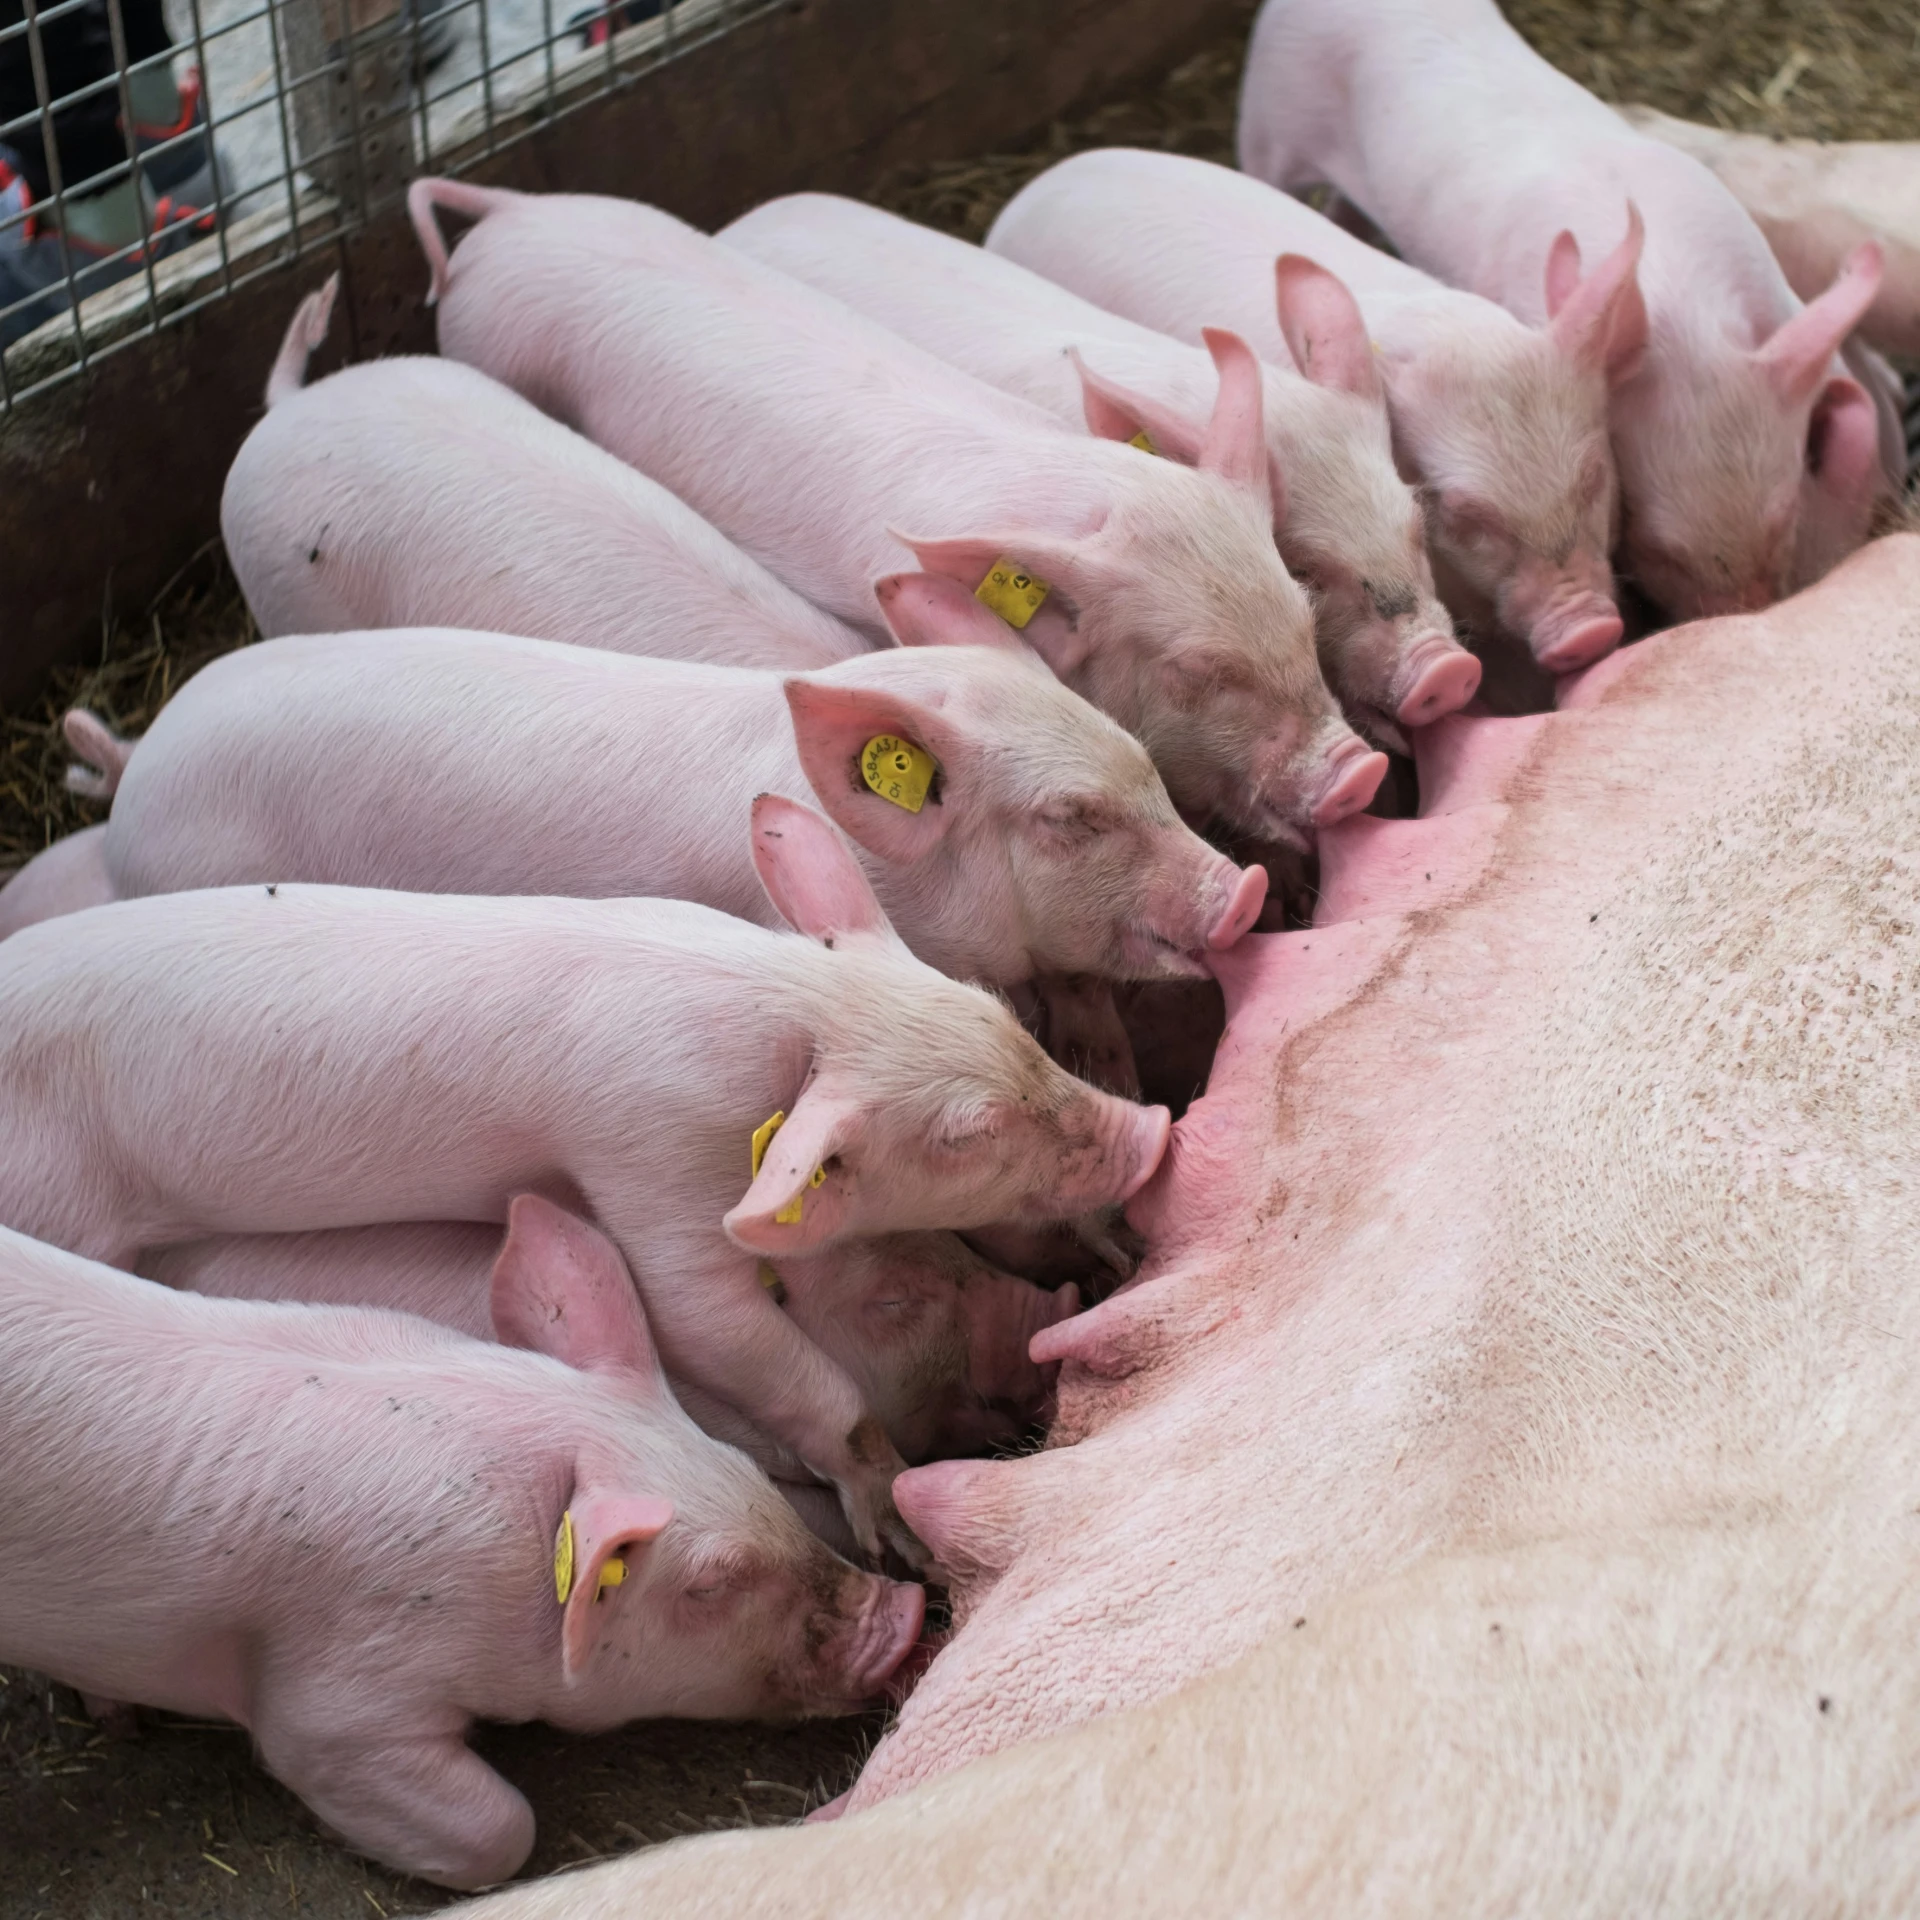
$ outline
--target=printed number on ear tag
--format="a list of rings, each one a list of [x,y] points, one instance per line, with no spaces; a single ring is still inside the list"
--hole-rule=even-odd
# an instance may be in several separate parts
[[[1157,456],[1159,451],[1148,431],[1144,427],[1128,438],[1127,444],[1148,454]]]
[[[564,1606],[569,1598],[573,1586],[575,1563],[575,1540],[571,1511],[563,1511],[555,1541],[553,1563],[554,1582],[557,1602]]]
[[[1049,594],[1051,585],[1004,557],[996,561],[975,591],[975,598],[1018,630],[1025,628]]]
[[[936,767],[932,757],[911,740],[883,733],[870,739],[862,749],[860,764],[863,781],[876,795],[916,815],[924,805]]]

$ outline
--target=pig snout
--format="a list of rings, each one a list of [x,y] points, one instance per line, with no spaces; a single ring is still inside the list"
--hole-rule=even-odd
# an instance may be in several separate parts
[[[1265,819],[1259,835],[1304,852],[1310,850],[1312,833],[1367,807],[1388,770],[1387,755],[1370,747],[1337,717],[1315,728],[1305,739],[1270,743],[1259,757],[1259,787]]]
[[[1030,1201],[1041,1219],[1067,1218],[1123,1203],[1150,1179],[1164,1154],[1171,1131],[1171,1113],[1163,1106],[1147,1107],[1085,1087],[1055,1117],[1062,1148],[1057,1160],[1036,1165]],[[1046,1177],[1050,1167],[1058,1167],[1053,1178]]]
[[[1255,924],[1264,903],[1269,880],[1263,867],[1241,868],[1183,831],[1181,837],[1192,844],[1201,857],[1194,862],[1163,862],[1158,881],[1149,891],[1143,925],[1137,929],[1142,960],[1150,962],[1153,974],[1201,976],[1203,953],[1230,947]]]
[[[1205,945],[1210,950],[1223,950],[1232,946],[1254,925],[1265,903],[1269,877],[1260,865],[1237,870],[1229,861],[1221,878],[1222,899],[1218,911],[1206,932]]]
[[[1309,816],[1314,827],[1322,829],[1365,809],[1376,793],[1389,765],[1385,754],[1370,750],[1357,736],[1343,730],[1343,736],[1336,740],[1324,756]]]
[[[842,1698],[865,1700],[881,1695],[888,1681],[908,1658],[920,1638],[925,1612],[925,1591],[917,1585],[892,1581],[882,1576],[851,1572],[841,1588],[836,1628],[821,1649],[823,1691]]]
[[[1551,673],[1566,674],[1588,666],[1613,649],[1623,636],[1623,622],[1613,598],[1611,572],[1603,558],[1594,557],[1560,569],[1533,574],[1524,568],[1501,595],[1501,618],[1510,631],[1524,635],[1538,664]]]
[[[1394,716],[1403,727],[1416,728],[1427,726],[1465,706],[1478,689],[1482,672],[1481,663],[1448,633],[1432,630],[1416,636],[1405,649],[1395,689]]]

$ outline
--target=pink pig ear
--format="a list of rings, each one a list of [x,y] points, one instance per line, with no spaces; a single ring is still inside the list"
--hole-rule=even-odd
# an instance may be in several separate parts
[[[1383,392],[1364,318],[1352,293],[1341,280],[1318,263],[1298,254],[1282,254],[1276,261],[1276,301],[1279,324],[1293,358],[1304,376],[1318,384],[1369,400],[1382,400]]]
[[[951,725],[919,703],[881,690],[792,676],[783,683],[802,767],[822,807],[840,830],[883,861],[908,865],[928,855],[944,836],[964,795],[956,796],[953,772],[959,753]],[[934,761],[936,784],[915,812],[871,788],[861,773],[868,743],[886,735],[924,751]],[[982,607],[983,618],[1011,632]],[[951,582],[937,583],[958,595],[962,590]]]
[[[563,1574],[567,1590],[562,1604],[562,1677],[568,1686],[579,1683],[606,1623],[617,1615],[621,1589],[638,1554],[663,1532],[674,1516],[674,1503],[661,1497],[576,1493],[573,1505],[566,1511],[555,1547],[556,1600]]]
[[[1274,496],[1272,466],[1266,443],[1264,420],[1264,379],[1259,361],[1242,336],[1224,329],[1204,328],[1202,336],[1219,374],[1218,393],[1197,463],[1201,470],[1215,473],[1252,492],[1268,512],[1279,518],[1284,504]]]
[[[1008,559],[1029,570],[1055,590],[1022,631],[1022,639],[1064,680],[1084,664],[1088,649],[1071,609],[1090,588],[1098,588],[1100,562],[1092,534],[1080,540],[1013,530],[1001,536],[926,539],[890,529],[890,535],[912,549],[925,572],[953,579],[973,593],[999,559]]]
[[[616,1371],[660,1382],[660,1366],[628,1267],[617,1249],[600,1231],[576,1215],[535,1194],[522,1193],[510,1204],[507,1236],[496,1259],[491,1283],[491,1314],[501,1343],[544,1353],[580,1370]]]
[[[1627,235],[1590,274],[1581,278],[1579,246],[1570,231],[1556,235],[1545,270],[1550,337],[1575,363],[1601,371],[1610,382],[1619,383],[1637,371],[1647,346],[1649,320],[1637,276],[1645,235],[1644,222],[1636,204],[1627,202]]]
[[[860,1129],[865,1104],[816,1080],[808,1086],[766,1144],[761,1164],[741,1200],[723,1218],[724,1229],[737,1244],[756,1252],[774,1255],[797,1253],[822,1244],[844,1229],[849,1210],[848,1173],[841,1159]],[[742,1140],[743,1167],[750,1167],[749,1142]]]
[[[1014,629],[978,601],[959,579],[930,572],[900,572],[877,579],[873,588],[884,619],[900,646],[957,645],[993,646],[1024,654],[1031,652]]]
[[[1190,466],[1198,463],[1204,438],[1204,425],[1193,422],[1162,403],[1108,379],[1088,367],[1077,348],[1069,348],[1069,357],[1081,381],[1084,414],[1089,430],[1097,437],[1126,442],[1145,430],[1159,454]]]
[[[1835,377],[1827,381],[1815,402],[1809,420],[1806,464],[1824,493],[1845,500],[1866,500],[1884,483],[1878,410],[1864,387],[1850,377]]]
[[[760,794],[753,803],[751,818],[752,851],[756,869],[774,906],[793,929],[831,948],[840,940],[865,938],[897,943],[897,937],[862,870],[835,831],[817,812],[781,795]]]
[[[1853,249],[1830,287],[1785,323],[1758,349],[1756,358],[1767,373],[1780,400],[1795,406],[1807,400],[1826,378],[1834,355],[1871,307],[1880,290],[1885,258],[1879,242],[1870,240]]]

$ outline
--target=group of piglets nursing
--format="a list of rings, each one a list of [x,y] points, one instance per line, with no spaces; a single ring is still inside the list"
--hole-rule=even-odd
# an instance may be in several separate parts
[[[603,1729],[637,1717],[837,1714],[901,1691],[923,1660],[924,1584],[946,1574],[913,1525],[923,1463],[1032,1447],[1048,1422],[1063,1321],[1132,1271],[1173,1115],[1141,1099],[1151,988],[1207,992],[1218,955],[1297,913],[1276,876],[1311,874],[1320,832],[1393,796],[1421,732],[1492,694],[1591,666],[1643,618],[1765,605],[1849,553],[1900,479],[1885,366],[1854,336],[1882,274],[1868,237],[1803,306],[1747,213],[1707,167],[1541,68],[1482,0],[1272,0],[1254,38],[1237,171],[1163,153],[1084,152],[1028,184],[980,248],[825,194],[775,200],[711,238],[642,203],[417,180],[410,193],[441,350],[307,378],[336,284],[299,304],[221,508],[226,547],[264,639],[207,667],[136,741],[76,709],[72,781],[111,813],[33,860],[0,894],[0,1654],[106,1701],[230,1719],[347,1847],[457,1889],[511,1877],[534,1841],[528,1803],[466,1745],[475,1719]],[[1320,182],[1378,223],[1392,254],[1284,192]]]

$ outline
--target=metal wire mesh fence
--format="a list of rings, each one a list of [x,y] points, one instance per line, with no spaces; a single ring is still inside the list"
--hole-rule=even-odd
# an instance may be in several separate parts
[[[0,0],[0,414],[139,339],[328,244],[394,205],[419,172],[459,172],[646,71],[776,5],[782,0],[51,0]]]

